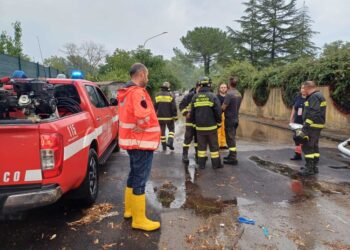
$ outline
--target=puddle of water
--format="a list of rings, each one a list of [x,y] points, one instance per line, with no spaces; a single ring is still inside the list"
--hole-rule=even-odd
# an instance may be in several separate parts
[[[260,143],[276,145],[277,144],[289,144],[293,145],[294,143],[292,138],[293,136],[293,132],[288,130],[259,123],[253,121],[247,120],[250,118],[242,117],[240,120],[240,125],[237,130],[237,138],[243,140],[252,141]],[[338,145],[333,141],[321,138],[320,143],[324,146],[335,147]]]

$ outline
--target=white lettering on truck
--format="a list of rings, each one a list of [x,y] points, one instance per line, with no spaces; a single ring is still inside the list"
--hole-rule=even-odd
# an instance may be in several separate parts
[[[20,180],[20,171],[15,171],[11,177],[11,173],[9,172],[5,172],[3,176],[3,182],[6,183],[11,182],[9,181],[15,182],[19,182]]]

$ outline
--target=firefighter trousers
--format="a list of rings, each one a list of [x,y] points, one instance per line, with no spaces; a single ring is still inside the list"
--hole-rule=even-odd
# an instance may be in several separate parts
[[[305,141],[302,145],[302,150],[304,154],[305,159],[311,159],[315,161],[316,163],[318,162],[320,157],[319,146],[319,140],[321,132],[321,129],[309,128],[307,135],[309,138],[309,140]]]
[[[224,123],[225,119],[224,113],[222,113],[222,121],[221,126],[222,127],[218,128],[218,140],[219,146],[220,148],[224,148],[227,147],[225,131],[225,127]]]
[[[221,163],[219,151],[218,139],[217,130],[215,129],[216,130],[206,131],[197,131],[198,150],[197,154],[198,160],[198,164],[200,168],[205,168],[205,165],[207,157],[207,147],[209,144],[210,155],[212,163],[212,168],[216,168],[220,167]]]
[[[235,129],[233,120],[229,119],[225,119],[225,130],[226,140],[227,146],[230,152],[234,154],[237,154],[236,141],[236,127]]]
[[[184,139],[183,148],[183,153],[187,155],[188,155],[188,151],[191,144],[192,140],[194,141],[194,145],[196,152],[197,150],[197,145],[198,147],[197,140],[196,131],[192,124],[186,122],[186,127]]]
[[[160,120],[159,122],[161,130],[161,142],[162,144],[166,144],[167,141],[172,141],[174,140],[175,130],[175,124],[174,120],[164,121]],[[166,128],[168,128],[168,136],[166,136]]]

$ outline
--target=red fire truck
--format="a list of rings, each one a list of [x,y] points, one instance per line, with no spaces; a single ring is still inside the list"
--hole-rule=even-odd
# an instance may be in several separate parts
[[[41,80],[24,78],[26,79],[12,79],[5,84],[0,84],[0,213],[5,214],[22,211],[54,203],[64,194],[70,191],[85,204],[91,204],[95,201],[98,191],[98,166],[103,164],[112,152],[118,150],[117,139],[118,124],[117,105],[115,98],[108,101],[97,85],[89,81],[78,79],[49,79]]]

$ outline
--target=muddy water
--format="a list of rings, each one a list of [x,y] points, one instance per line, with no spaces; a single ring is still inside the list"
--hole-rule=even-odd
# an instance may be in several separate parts
[[[282,144],[293,144],[293,132],[288,130],[259,123],[250,120],[246,117],[242,117],[240,120],[240,124],[237,130],[237,140],[242,140],[251,142],[267,144],[271,145]],[[324,139],[322,138],[319,143],[327,147],[333,147],[338,144],[330,140]]]

